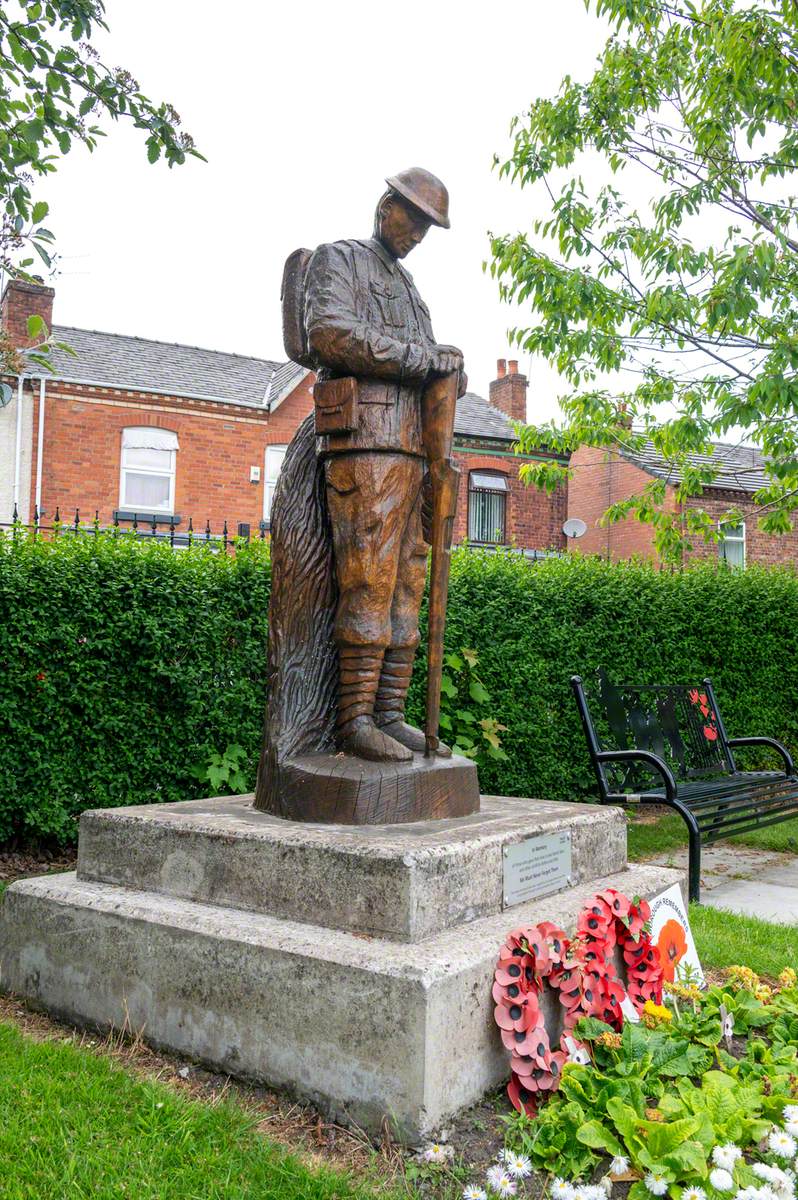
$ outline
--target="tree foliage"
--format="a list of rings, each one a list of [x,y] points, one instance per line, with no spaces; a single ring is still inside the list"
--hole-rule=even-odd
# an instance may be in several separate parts
[[[712,440],[757,445],[767,457],[769,483],[755,494],[763,529],[776,534],[793,528],[798,501],[798,234],[793,178],[798,159],[798,4],[790,0],[588,0],[586,6],[613,26],[593,77],[584,83],[565,77],[555,97],[538,99],[513,125],[513,151],[500,170],[522,186],[538,184],[548,191],[548,215],[528,234],[493,237],[491,267],[505,299],[532,306],[532,324],[511,331],[517,345],[554,363],[571,390],[560,400],[566,421],[559,427],[526,427],[519,432],[522,452],[542,446],[568,452],[580,444],[634,451],[648,437],[670,464],[679,502],[700,495],[718,474],[716,462],[696,466],[690,455],[710,453]],[[609,509],[604,519],[620,519],[631,513],[654,524],[659,551],[675,558],[694,535],[716,536],[715,522],[697,503],[674,513],[665,507],[665,483],[658,480],[629,501]],[[527,480],[549,488],[561,480],[564,468],[548,461],[523,467]]]
[[[126,119],[143,132],[149,163],[163,157],[170,167],[183,163],[189,155],[200,157],[189,134],[181,129],[180,117],[170,104],[150,101],[128,69],[104,65],[90,40],[98,28],[106,29],[103,0],[2,0],[0,7],[0,269],[13,276],[28,277],[33,270],[52,269],[54,235],[47,226],[48,202],[37,194],[40,180],[56,170],[60,159],[78,142],[93,151],[102,135],[101,118]]]

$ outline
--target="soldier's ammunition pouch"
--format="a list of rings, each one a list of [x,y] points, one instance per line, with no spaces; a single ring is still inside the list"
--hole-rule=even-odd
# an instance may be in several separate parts
[[[315,427],[317,435],[334,434],[352,432],[357,429],[358,409],[358,382],[355,377],[349,376],[318,382],[314,385]]]

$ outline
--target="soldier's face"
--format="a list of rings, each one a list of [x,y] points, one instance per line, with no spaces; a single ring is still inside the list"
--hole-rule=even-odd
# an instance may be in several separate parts
[[[403,258],[422,241],[432,222],[418,210],[407,204],[397,197],[390,197],[383,203],[380,226],[380,239],[397,259]]]

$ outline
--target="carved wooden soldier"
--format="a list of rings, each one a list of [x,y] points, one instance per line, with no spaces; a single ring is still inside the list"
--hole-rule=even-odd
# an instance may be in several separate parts
[[[421,395],[429,379],[462,370],[463,356],[456,347],[435,344],[429,312],[401,261],[422,240],[432,224],[449,229],[447,190],[437,177],[416,167],[388,179],[388,188],[377,205],[373,238],[320,245],[309,260],[305,285],[305,329],[309,356],[317,372],[316,423],[318,450],[324,461],[327,506],[331,523],[338,596],[333,635],[339,658],[336,740],[345,752],[375,761],[406,761],[425,747],[424,734],[404,720],[406,698],[419,639],[418,616],[424,587],[427,549],[422,528],[425,468],[421,422]]]

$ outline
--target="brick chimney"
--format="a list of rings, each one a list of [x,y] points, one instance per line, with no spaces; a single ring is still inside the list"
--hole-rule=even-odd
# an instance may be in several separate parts
[[[499,359],[497,363],[497,378],[489,384],[489,402],[508,416],[511,420],[525,422],[527,418],[526,413],[528,379],[518,370],[518,361]]]
[[[39,315],[43,320],[49,333],[52,326],[53,303],[55,292],[53,288],[40,283],[31,283],[16,279],[10,279],[7,283],[0,301],[0,327],[9,337],[14,346],[24,348],[31,346],[43,340],[41,335],[33,339],[28,336],[27,322],[30,316]]]

